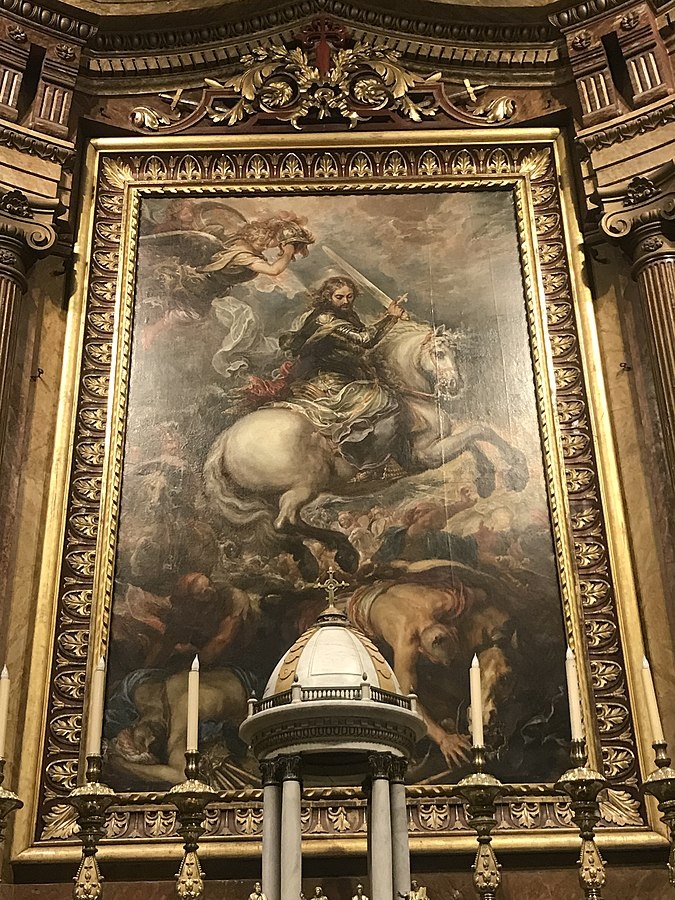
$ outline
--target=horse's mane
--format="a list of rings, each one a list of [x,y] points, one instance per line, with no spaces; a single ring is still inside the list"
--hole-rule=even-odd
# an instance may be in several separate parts
[[[412,320],[408,321],[399,321],[383,338],[371,352],[371,357],[381,374],[393,387],[401,384],[401,372],[405,367],[404,362],[409,367],[412,361],[412,354],[416,349],[415,340],[419,341],[418,346],[433,337],[435,333],[434,327],[428,323]],[[445,336],[449,341],[456,343],[462,338],[462,332],[453,330],[445,330],[437,337]]]

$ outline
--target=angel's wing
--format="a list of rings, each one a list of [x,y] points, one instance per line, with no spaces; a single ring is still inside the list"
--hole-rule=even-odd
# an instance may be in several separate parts
[[[213,234],[199,231],[176,230],[144,235],[140,236],[140,249],[141,255],[150,261],[156,261],[160,258],[178,258],[182,263],[198,268],[208,263],[216,253],[223,249],[223,242]]]

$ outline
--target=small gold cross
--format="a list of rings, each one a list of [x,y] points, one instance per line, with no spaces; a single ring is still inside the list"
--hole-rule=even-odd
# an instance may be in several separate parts
[[[335,604],[335,593],[337,588],[349,586],[347,582],[336,580],[333,567],[331,566],[328,570],[328,574],[326,580],[323,582],[318,582],[317,586],[325,589],[328,601],[328,606],[332,608]]]

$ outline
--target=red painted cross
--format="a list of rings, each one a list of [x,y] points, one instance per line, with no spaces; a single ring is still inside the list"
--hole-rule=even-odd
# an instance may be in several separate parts
[[[345,28],[325,16],[314,20],[300,32],[303,45],[314,50],[315,63],[322,77],[326,75],[330,68],[332,51],[341,44],[346,35]]]

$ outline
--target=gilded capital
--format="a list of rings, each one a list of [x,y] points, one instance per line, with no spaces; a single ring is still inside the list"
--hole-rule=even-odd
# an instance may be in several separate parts
[[[634,276],[649,262],[666,257],[675,258],[675,164],[670,162],[649,176],[638,174],[620,188],[602,189],[599,194],[604,212],[601,222],[601,229],[608,237],[618,240],[624,247],[634,263]]]

